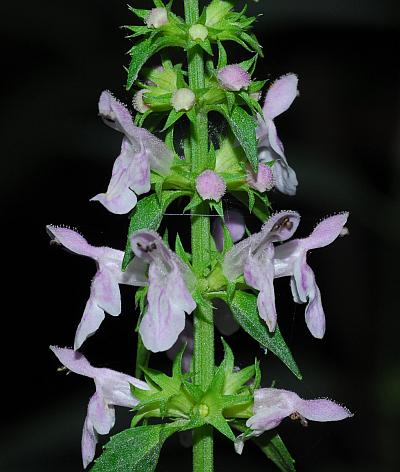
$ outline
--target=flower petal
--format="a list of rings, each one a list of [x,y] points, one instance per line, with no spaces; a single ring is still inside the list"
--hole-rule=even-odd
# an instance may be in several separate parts
[[[291,105],[298,94],[297,84],[298,86],[298,78],[294,73],[289,73],[279,78],[272,84],[267,93],[263,107],[263,113],[265,117],[272,120],[273,119],[287,110]]]
[[[187,318],[185,322],[185,327],[183,331],[179,334],[178,339],[174,345],[167,351],[167,355],[169,359],[174,360],[176,356],[185,344],[186,346],[182,359],[182,372],[189,372],[192,360],[193,354],[194,345],[193,332],[193,325]]]
[[[131,408],[138,404],[138,400],[133,395],[130,388],[130,384],[138,388],[144,390],[148,390],[149,388],[145,382],[120,372],[105,368],[98,368],[96,375],[96,387],[97,391],[100,391],[106,402],[113,405],[127,407]]]
[[[80,348],[85,340],[89,337],[93,335],[97,330],[101,324],[105,317],[104,311],[97,303],[96,299],[91,295],[87,302],[83,315],[79,324],[75,335],[74,348],[76,350]]]
[[[106,193],[101,193],[91,198],[91,201],[98,201],[104,205],[109,211],[115,214],[123,214],[127,213],[133,209],[138,201],[132,183],[132,167],[134,167],[135,154],[128,140],[124,138],[122,143],[121,152],[114,163],[111,179],[107,189]],[[148,187],[150,186],[150,182],[148,182]]]
[[[65,227],[60,227],[49,225],[46,228],[47,231],[52,240],[74,253],[90,257],[96,260],[98,257],[100,252],[100,248],[92,246],[88,243],[84,237],[77,232],[69,228]]]
[[[91,398],[89,402],[87,415],[90,419],[90,423],[94,426],[96,432],[103,435],[108,434],[115,423],[115,412],[114,407],[109,405],[109,404],[100,392],[96,391],[96,392]]]
[[[82,451],[82,455],[83,467],[86,469],[88,465],[92,462],[95,456],[96,449],[96,445],[98,441],[97,433],[95,431],[92,423],[88,416],[87,416],[84,423],[82,434],[81,447]]]
[[[324,219],[318,224],[310,235],[306,238],[301,241],[302,246],[307,250],[315,248],[319,248],[324,247],[332,243],[341,233],[345,224],[346,224],[348,217],[348,212],[343,212]]]
[[[113,316],[118,316],[121,312],[121,300],[119,286],[117,280],[114,278],[112,273],[105,268],[100,268],[96,274],[92,282],[91,293],[91,297],[93,297],[98,306],[108,313]]]
[[[322,422],[343,420],[344,419],[353,416],[348,409],[330,400],[326,399],[304,400],[299,398],[296,404],[296,411],[309,420]]]
[[[280,158],[275,160],[272,170],[274,178],[274,184],[277,189],[282,193],[288,195],[295,195],[298,184],[297,176],[295,172],[288,164],[286,158]]]
[[[149,271],[148,309],[142,320],[140,327],[140,333],[142,337],[144,345],[153,352],[165,351],[172,347],[177,340],[178,336],[185,327],[185,312],[190,313],[195,309],[196,305],[188,290],[178,269],[175,266],[170,273],[166,274],[161,265],[156,263],[151,263]]]
[[[247,284],[260,291],[257,300],[257,305],[260,317],[265,321],[271,333],[275,330],[277,317],[275,305],[275,298],[273,282],[274,278],[274,266],[272,261],[274,250],[272,243],[271,244],[261,257],[257,257],[249,256],[244,267],[244,277]]]
[[[92,367],[86,358],[80,353],[72,349],[66,348],[60,348],[56,346],[50,346],[50,350],[54,353],[61,363],[71,371],[78,374],[92,378],[94,378],[96,374],[96,368]]]
[[[152,169],[163,175],[168,174],[173,160],[173,152],[166,146],[164,142],[157,138],[144,128],[140,128],[134,125],[130,114],[126,107],[112,96],[110,92],[106,91],[101,94],[99,105],[99,112],[107,125],[125,134],[131,145],[134,153],[139,153],[143,147],[145,149]]]

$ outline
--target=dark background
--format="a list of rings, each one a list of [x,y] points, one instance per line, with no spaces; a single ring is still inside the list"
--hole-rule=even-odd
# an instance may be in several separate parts
[[[266,356],[242,333],[229,338],[241,367],[251,362],[255,355],[263,357],[264,386],[276,379],[278,387],[292,389],[308,398],[328,396],[348,406],[355,414],[353,419],[335,423],[313,423],[306,429],[287,420],[280,430],[301,471],[391,471],[398,470],[400,379],[398,347],[399,314],[398,310],[399,192],[398,188],[400,112],[399,50],[398,45],[399,10],[397,0],[309,0],[250,3],[250,13],[263,13],[255,28],[266,54],[257,71],[257,77],[275,78],[289,71],[299,74],[301,94],[289,111],[276,120],[291,165],[296,169],[300,184],[296,198],[272,194],[274,209],[297,209],[303,214],[299,235],[305,235],[321,217],[336,211],[350,210],[349,236],[309,256],[309,262],[316,272],[327,317],[327,333],[323,341],[314,340],[304,327],[304,307],[292,303],[287,279],[276,281],[279,323],[304,375],[303,383],[296,380],[274,356]],[[2,4],[1,23],[1,120],[3,257],[2,308],[2,406],[0,471],[5,472],[73,472],[81,470],[80,435],[88,400],[95,387],[90,379],[55,372],[59,365],[47,347],[51,344],[70,346],[84,307],[95,268],[93,262],[50,247],[44,226],[49,223],[74,225],[93,243],[123,248],[128,217],[109,214],[101,205],[87,201],[94,195],[105,190],[122,137],[104,126],[97,116],[97,101],[102,90],[108,88],[127,103],[128,99],[123,88],[129,43],[117,26],[134,22],[123,1],[45,1]],[[123,289],[123,314],[117,319],[107,316],[98,333],[84,344],[83,351],[93,364],[133,373],[135,347],[132,291]],[[217,437],[216,470],[276,470],[254,446],[246,445],[243,456],[235,456],[231,443]],[[181,448],[174,437],[163,450],[158,471],[190,471],[191,450]],[[128,412],[117,409],[118,425],[113,431],[128,424]],[[168,370],[164,355],[156,355],[152,364]],[[190,222],[182,219],[169,221],[176,228]],[[141,1],[137,6],[149,6],[151,2]]]

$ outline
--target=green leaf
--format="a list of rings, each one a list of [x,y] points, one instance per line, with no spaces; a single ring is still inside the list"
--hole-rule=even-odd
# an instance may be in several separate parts
[[[184,249],[178,232],[176,236],[175,247],[175,253],[188,265],[190,265],[190,256]]]
[[[217,69],[219,70],[227,65],[227,56],[226,51],[221,42],[219,40],[218,42],[218,51],[219,53]]]
[[[133,255],[130,244],[130,237],[132,233],[138,230],[143,229],[157,230],[163,218],[163,214],[169,205],[176,199],[182,196],[188,195],[189,191],[162,191],[161,203],[160,203],[156,194],[153,194],[144,198],[139,201],[131,214],[130,225],[129,225],[127,242],[122,266],[122,270],[124,271],[133,257]]]
[[[250,47],[262,57],[264,56],[263,53],[262,49],[255,36],[242,31],[240,35],[241,39],[245,41]]]
[[[252,439],[260,448],[269,459],[283,472],[295,472],[295,461],[291,456],[285,445],[279,435],[275,432],[268,432],[257,438]]]
[[[183,111],[178,112],[174,109],[172,109],[169,114],[163,129],[162,131],[164,131],[174,124],[174,123],[182,117],[184,113]]]
[[[168,36],[163,36],[155,39],[156,40],[147,39],[136,44],[129,52],[132,57],[128,70],[128,75],[126,89],[129,90],[135,81],[142,66],[146,63],[149,58],[161,49],[171,46],[181,46],[182,41],[180,41],[175,38]]]
[[[213,209],[223,220],[224,218],[223,206],[222,201],[217,202],[211,201],[209,204],[211,209]]]
[[[257,61],[258,55],[254,55],[253,57],[247,60],[240,63],[239,64],[244,70],[249,71],[252,73],[252,68],[253,70],[255,66]]]
[[[128,6],[128,9],[132,12],[138,17],[144,20],[148,15],[150,11],[151,10],[143,9],[137,9],[130,6]]]
[[[194,423],[190,421],[178,421],[173,423],[143,426],[128,429],[112,437],[104,449],[103,453],[96,461],[90,472],[153,472],[156,468],[160,452],[165,440],[175,432],[196,427]]]
[[[257,147],[256,130],[257,124],[255,119],[242,108],[238,106],[234,107],[230,114],[225,106],[219,105],[211,107],[225,116],[235,136],[242,147],[251,166],[256,173],[258,169],[258,156]]]
[[[296,363],[277,326],[274,333],[270,333],[265,323],[261,319],[258,313],[257,304],[257,298],[255,295],[241,291],[237,291],[230,303],[233,314],[236,320],[248,334],[250,334],[255,340],[259,342],[264,349],[268,349],[276,355],[294,374],[297,378],[302,379],[302,376]]]

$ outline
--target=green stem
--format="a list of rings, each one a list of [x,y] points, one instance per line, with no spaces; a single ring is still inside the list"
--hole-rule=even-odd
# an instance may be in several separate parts
[[[213,313],[212,309],[198,307],[194,316],[194,380],[204,391],[209,387],[214,374],[214,336]],[[192,216],[191,236],[192,240],[192,257],[193,269],[200,278],[204,269],[210,264],[210,224],[209,217]],[[190,135],[190,148],[192,171],[197,174],[206,169],[208,158],[208,115],[199,111],[196,116],[195,122],[191,124]],[[213,472],[213,434],[211,426],[205,426],[194,431],[193,459],[193,472]],[[204,87],[204,63],[202,49],[197,47],[189,50],[188,57],[189,86],[193,89]],[[195,24],[199,16],[199,7],[198,0],[185,0],[184,4],[185,10],[185,19],[188,24]],[[208,214],[209,208],[207,204],[203,203],[193,209],[191,213],[200,214]]]

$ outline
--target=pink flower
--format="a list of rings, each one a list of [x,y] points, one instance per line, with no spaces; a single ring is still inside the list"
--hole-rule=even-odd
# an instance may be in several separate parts
[[[121,272],[121,268],[124,252],[107,247],[100,247],[92,246],[78,233],[71,229],[63,227],[57,227],[49,225],[47,229],[48,233],[53,240],[73,253],[89,257],[96,261],[97,271],[91,282],[90,295],[85,307],[81,321],[77,329],[75,337],[74,348],[79,349],[85,340],[96,332],[104,319],[106,312],[113,316],[118,316],[121,312],[121,300],[119,288],[119,284],[124,284],[136,286],[143,286],[147,284],[145,273],[137,262],[132,261],[126,272]]]
[[[133,233],[130,238],[132,250],[136,256],[133,261],[142,264],[148,272],[148,281],[147,308],[141,322],[139,330],[144,344],[149,351],[156,352],[168,350],[176,343],[179,335],[185,328],[185,312],[189,314],[197,307],[191,295],[191,291],[194,287],[194,276],[190,270],[175,253],[168,248],[158,234],[152,231],[141,230]]]
[[[348,409],[330,400],[326,399],[302,400],[296,393],[285,390],[272,388],[257,389],[254,393],[254,405],[253,409],[254,415],[246,421],[246,425],[251,428],[256,436],[279,425],[283,419],[290,416],[293,419],[299,419],[306,425],[306,420],[324,422],[341,420],[353,416]]]
[[[299,80],[295,74],[287,74],[275,81],[268,90],[263,107],[263,117],[259,118],[257,133],[259,141],[259,162],[264,163],[275,161],[272,169],[274,176],[274,183],[276,188],[283,193],[290,195],[294,195],[298,184],[295,172],[288,164],[284,152],[283,145],[278,136],[274,120],[278,116],[288,109],[298,94],[297,84]]]
[[[251,81],[250,75],[242,67],[237,64],[232,64],[224,67],[218,71],[217,77],[221,87],[227,90],[232,91],[239,91],[242,89],[246,88],[250,85]]]
[[[222,197],[225,193],[226,189],[226,185],[224,179],[213,171],[209,170],[206,170],[197,177],[196,182],[196,188],[199,194],[203,200],[214,200],[218,202]]]
[[[114,406],[121,406],[131,408],[135,406],[140,402],[131,394],[130,384],[138,388],[144,390],[149,390],[148,384],[128,375],[105,368],[96,368],[92,366],[83,355],[76,351],[70,349],[51,346],[50,348],[59,360],[66,368],[75,373],[91,378],[95,381],[96,391],[90,399],[87,411],[87,415],[84,423],[82,435],[82,458],[85,469],[95,456],[96,445],[98,441],[98,434],[104,435],[109,433],[115,423],[115,410]]]
[[[137,195],[147,193],[150,189],[150,169],[162,175],[167,175],[170,170],[173,154],[164,143],[145,129],[134,125],[130,114],[126,107],[113,97],[109,91],[102,93],[99,103],[99,112],[106,124],[116,130],[124,134],[120,155],[116,158],[112,172],[112,176],[107,191],[99,194],[90,200],[99,201],[111,212],[117,214],[125,214],[134,208],[137,202]]]

